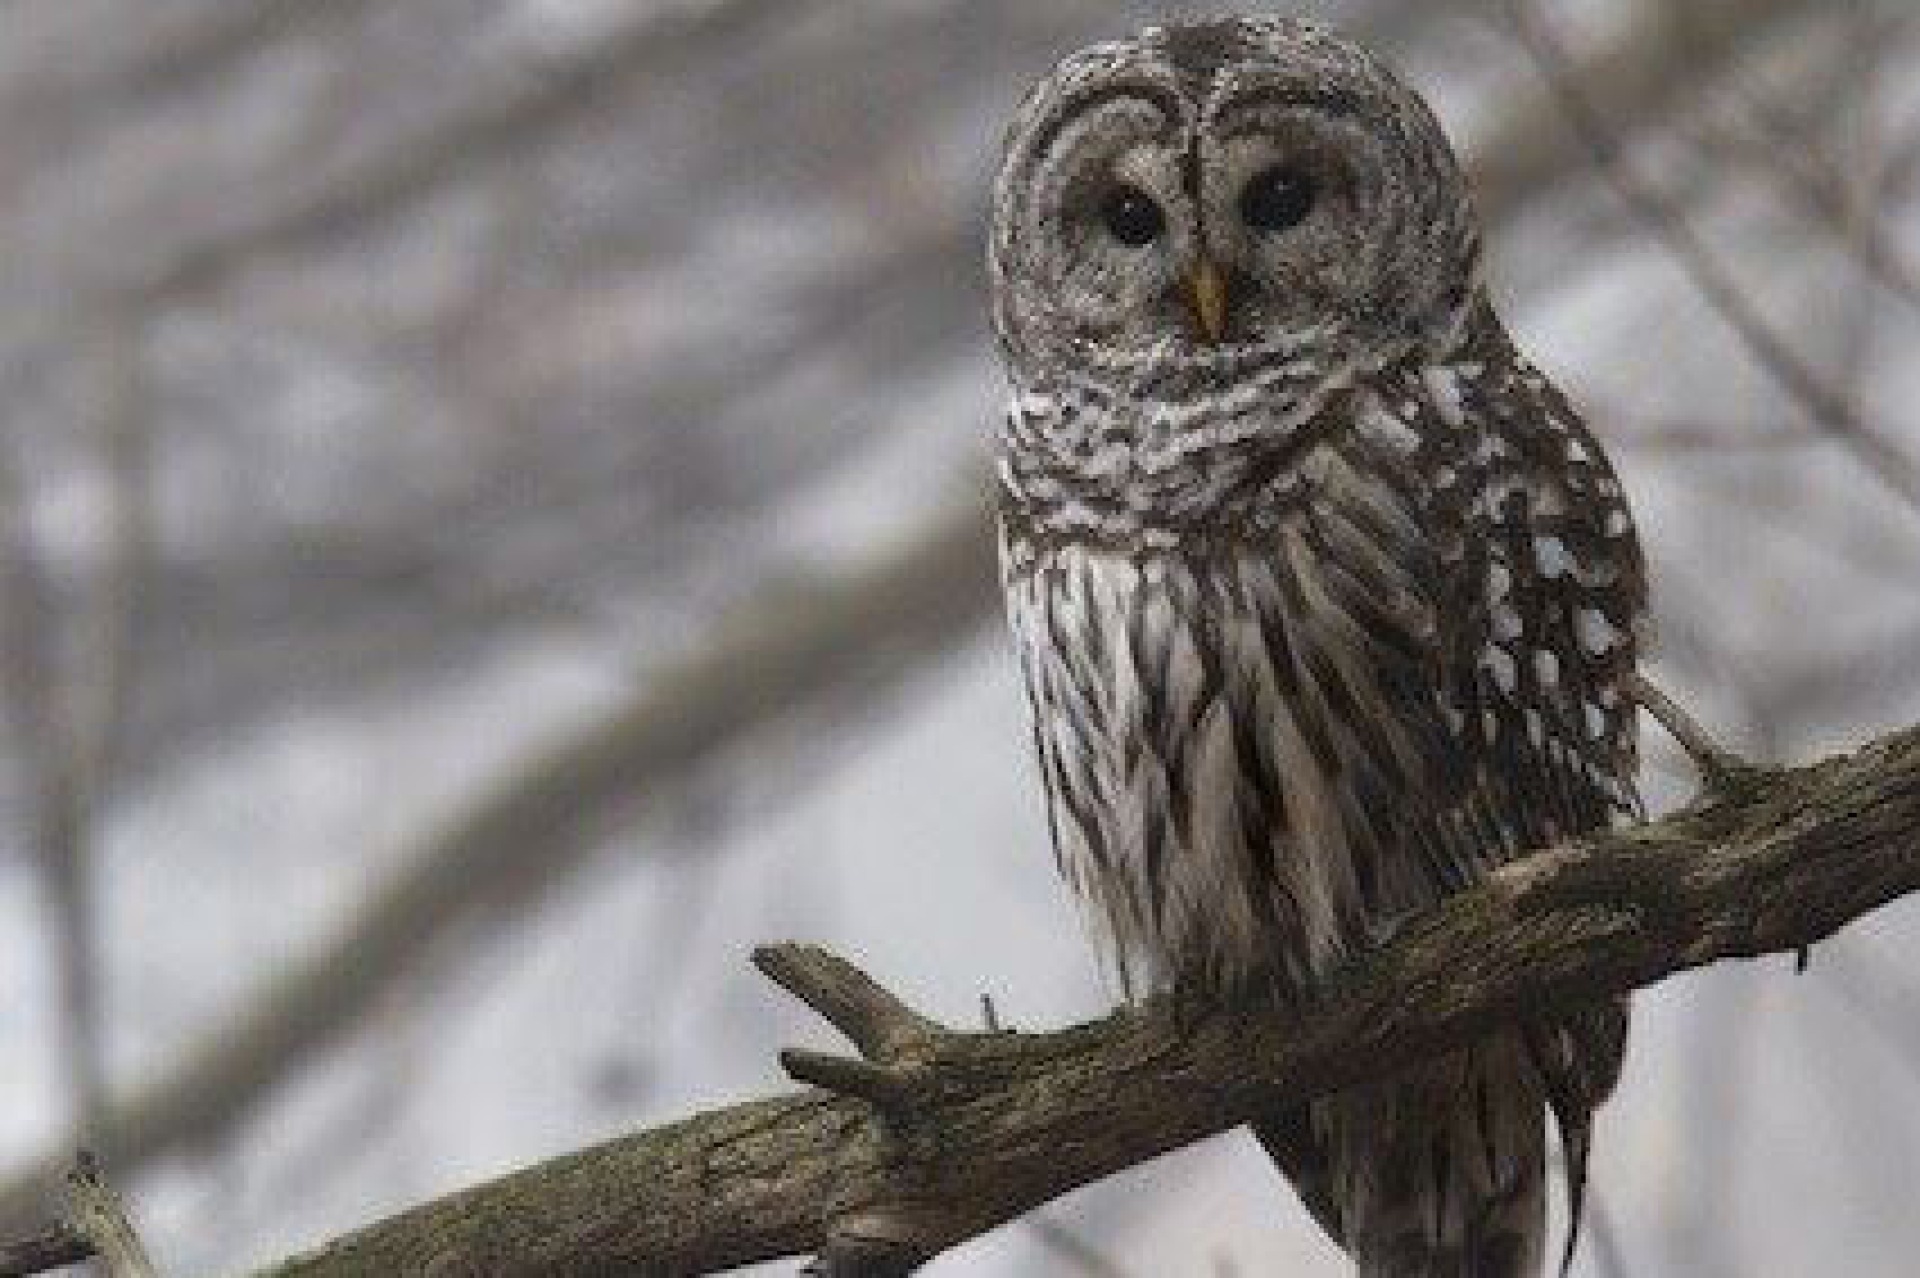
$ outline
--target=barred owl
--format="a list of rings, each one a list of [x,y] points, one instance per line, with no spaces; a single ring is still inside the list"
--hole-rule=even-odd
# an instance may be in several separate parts
[[[1592,434],[1502,329],[1480,277],[1480,232],[1460,166],[1427,105],[1375,57],[1332,33],[1290,21],[1249,18],[1161,28],[1071,54],[1031,91],[1010,128],[995,190],[990,251],[996,333],[1014,395],[1000,437],[998,480],[1004,587],[1024,671],[1058,863],[1101,924],[1122,977],[1222,999],[1297,1001],[1342,960],[1516,854],[1600,825],[1635,805],[1633,714],[1624,690],[1645,598],[1642,558],[1622,490]],[[1255,1130],[1320,1223],[1370,1278],[1501,1278],[1538,1273],[1544,1260],[1546,1117],[1558,1122],[1576,1217],[1593,1111],[1615,1084],[1625,1043],[1626,1003],[1610,1002],[1568,1016],[1525,1021],[1412,1071],[1263,1118]]]

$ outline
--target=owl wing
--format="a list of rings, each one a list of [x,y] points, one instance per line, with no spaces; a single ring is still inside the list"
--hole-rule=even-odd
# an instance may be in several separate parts
[[[1635,663],[1635,638],[1645,607],[1644,569],[1622,490],[1596,443],[1556,391],[1518,360],[1408,373],[1405,385],[1366,389],[1336,409],[1354,420],[1303,465],[1305,497],[1275,545],[1287,598],[1286,643],[1296,717],[1310,730],[1316,761],[1340,792],[1342,841],[1355,866],[1360,906],[1375,929],[1478,881],[1499,864],[1636,811],[1634,717],[1624,684]]]
[[[1464,465],[1473,494],[1471,508],[1449,515],[1463,523],[1464,573],[1442,623],[1443,685],[1452,704],[1442,709],[1457,748],[1472,762],[1472,776],[1456,789],[1445,838],[1460,858],[1482,868],[1607,824],[1614,814],[1637,812],[1635,718],[1624,684],[1634,668],[1646,603],[1644,564],[1621,486],[1596,442],[1566,402],[1538,373],[1518,364],[1462,388],[1462,412],[1473,417],[1476,437]]]
[[[1507,859],[1607,824],[1616,813],[1636,811],[1634,718],[1623,685],[1635,662],[1635,635],[1645,608],[1645,573],[1621,487],[1594,440],[1557,391],[1515,358],[1411,375],[1404,388],[1363,394],[1354,427],[1323,457],[1297,545],[1282,544],[1296,578],[1312,575],[1316,606],[1299,619],[1295,660],[1323,703],[1321,719],[1339,756],[1349,808],[1347,841],[1376,922],[1389,924],[1475,882]],[[1628,1009],[1622,998],[1590,1007],[1564,1020],[1523,1026],[1524,1038],[1560,1128],[1568,1166],[1572,1220],[1579,1221],[1592,1113],[1618,1080]],[[1304,1110],[1273,1116],[1255,1129],[1321,1224],[1340,1237],[1336,1198],[1325,1185],[1327,1159]]]
[[[1484,617],[1453,636],[1448,658],[1462,719],[1481,767],[1456,806],[1461,857],[1499,860],[1604,826],[1617,814],[1637,814],[1635,715],[1624,684],[1634,669],[1647,606],[1645,565],[1622,488],[1599,446],[1565,400],[1538,373],[1515,360],[1481,385],[1470,408],[1486,430],[1479,519],[1486,555]],[[1593,1112],[1615,1088],[1624,1058],[1629,1002],[1623,997],[1586,1007],[1567,1019],[1524,1025],[1525,1040],[1560,1130],[1567,1168],[1570,1227],[1562,1266],[1571,1262],[1582,1214]]]

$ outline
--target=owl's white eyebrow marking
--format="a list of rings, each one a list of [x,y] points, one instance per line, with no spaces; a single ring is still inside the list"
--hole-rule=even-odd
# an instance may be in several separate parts
[[[1162,127],[1178,124],[1185,115],[1179,95],[1168,86],[1145,80],[1124,80],[1093,85],[1086,90],[1072,93],[1053,106],[1053,114],[1045,128],[1035,134],[1028,148],[1029,159],[1037,161],[1046,157],[1067,128],[1084,125],[1088,116],[1126,100],[1150,107],[1160,115]]]
[[[1263,110],[1296,111],[1313,113],[1344,121],[1357,121],[1366,118],[1360,95],[1333,88],[1299,84],[1247,84],[1228,81],[1209,105],[1205,115],[1210,122],[1220,126],[1232,116]]]

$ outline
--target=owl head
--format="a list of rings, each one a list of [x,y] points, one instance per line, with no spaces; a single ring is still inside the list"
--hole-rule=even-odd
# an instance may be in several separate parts
[[[1376,57],[1328,31],[1281,19],[1235,19],[1149,29],[1133,39],[1093,46],[1068,56],[1030,92],[1010,128],[996,185],[990,251],[997,335],[1017,383],[1108,382],[1117,393],[1213,394],[1263,363],[1306,360],[1329,370],[1445,342],[1461,327],[1476,290],[1478,235],[1466,184],[1447,140],[1426,104]]]

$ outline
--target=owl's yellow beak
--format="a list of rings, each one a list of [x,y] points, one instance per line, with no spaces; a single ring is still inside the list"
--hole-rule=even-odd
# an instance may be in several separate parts
[[[1226,280],[1218,265],[1208,256],[1202,255],[1196,263],[1189,280],[1190,301],[1199,329],[1209,343],[1218,343],[1225,334],[1228,315],[1228,290]]]

